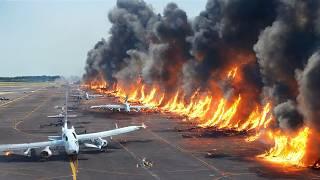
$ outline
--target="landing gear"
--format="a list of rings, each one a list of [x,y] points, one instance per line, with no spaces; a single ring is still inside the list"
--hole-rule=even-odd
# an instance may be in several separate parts
[[[100,152],[107,152],[107,147],[102,147],[100,150]]]

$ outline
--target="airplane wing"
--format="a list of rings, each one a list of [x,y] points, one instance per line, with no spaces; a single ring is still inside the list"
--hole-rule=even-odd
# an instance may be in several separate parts
[[[30,143],[14,144],[10,144],[0,145],[0,152],[2,153],[18,151],[30,149],[33,149],[44,148],[48,146],[51,148],[53,148],[59,146],[63,146],[64,144],[63,140],[55,140],[51,141],[47,141],[41,142]]]
[[[71,97],[84,97],[81,95],[71,95]]]
[[[131,105],[130,107],[131,109],[135,109],[139,111],[139,110],[144,109],[150,109],[153,107],[149,106],[143,106],[135,105]]]
[[[123,105],[116,105],[108,104],[106,105],[102,105],[92,106],[89,108],[93,109],[98,108],[111,109],[111,110],[114,109],[123,109],[126,107]]]
[[[93,95],[89,95],[89,97],[102,97],[104,95],[95,94]]]
[[[51,115],[46,117],[50,118],[63,118],[63,116],[57,115]]]
[[[50,116],[46,116],[49,118],[64,118],[64,115],[52,115]],[[67,115],[68,118],[75,118],[78,116],[76,115]]]
[[[77,139],[79,140],[79,142],[83,141],[82,142],[89,140],[100,138],[103,138],[117,135],[127,133],[141,129],[147,127],[143,124],[140,126],[131,126],[120,128],[115,129],[107,131],[105,131],[94,133],[85,134],[77,135]]]

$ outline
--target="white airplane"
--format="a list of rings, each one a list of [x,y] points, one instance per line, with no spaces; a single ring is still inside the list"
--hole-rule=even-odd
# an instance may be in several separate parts
[[[63,147],[67,155],[79,155],[80,145],[83,145],[88,148],[92,148],[101,150],[106,147],[108,143],[107,140],[101,138],[110,137],[121,134],[132,132],[147,127],[143,124],[140,126],[130,126],[121,128],[117,128],[112,130],[93,133],[85,134],[81,134],[77,135],[73,126],[69,129],[67,123],[67,118],[65,118],[64,125],[62,128],[62,132],[61,136],[48,136],[48,141],[38,142],[32,143],[14,144],[10,144],[0,145],[0,151],[4,155],[8,155],[13,154],[22,155],[30,157],[34,155],[37,149],[42,149],[40,153],[40,158],[48,158],[52,155],[54,150]]]
[[[128,102],[128,97],[126,97],[125,102],[122,104],[112,104],[100,105],[92,106],[89,108],[94,109],[105,109],[114,110],[114,109],[119,111],[124,110],[126,112],[130,112],[132,110],[138,112],[142,109],[148,109],[152,108],[148,106],[130,105]]]
[[[65,118],[66,117],[65,114],[59,113],[61,114],[55,115],[50,115],[46,117],[50,118]],[[74,115],[67,115],[68,118],[75,118],[78,116],[76,115],[72,114]]]
[[[88,92],[86,92],[82,95],[83,94],[75,95],[71,95],[71,97],[77,97],[79,99],[84,99],[88,100],[92,98],[101,97],[103,97],[103,95],[97,94],[90,95]]]
[[[53,108],[58,109],[59,109],[64,112],[65,110],[65,106],[64,105],[62,106],[56,106]],[[73,110],[68,109],[68,112],[72,112]]]

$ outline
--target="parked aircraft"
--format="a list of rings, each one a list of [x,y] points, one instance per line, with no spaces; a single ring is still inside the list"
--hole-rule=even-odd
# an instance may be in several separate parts
[[[92,95],[87,92],[83,93],[85,94],[81,94],[81,93],[77,95],[71,95],[71,97],[75,97],[79,99],[84,99],[88,100],[92,98],[101,97],[103,97],[103,95],[97,94],[92,94]]]
[[[115,110],[128,112],[133,111],[131,110],[138,112],[142,110],[140,109],[149,109],[153,107],[141,105],[132,105],[128,103],[128,97],[126,97],[125,102],[122,104],[114,104],[98,105],[92,106],[89,108],[94,109],[104,109]]]
[[[108,141],[102,138],[110,137],[121,134],[132,132],[147,127],[143,124],[140,126],[130,126],[121,128],[117,128],[112,130],[93,133],[83,134],[76,134],[74,127],[69,128],[67,121],[67,111],[65,111],[65,119],[64,124],[62,128],[62,132],[60,136],[48,136],[48,141],[30,143],[16,144],[10,144],[0,145],[0,151],[5,155],[15,154],[28,156],[29,157],[35,155],[35,149],[42,149],[40,153],[40,157],[46,159],[53,155],[53,150],[57,149],[62,147],[65,151],[67,155],[78,155],[80,150],[80,145],[83,145],[88,148],[92,148],[101,150],[107,147]],[[66,102],[67,100],[67,94],[66,96]]]

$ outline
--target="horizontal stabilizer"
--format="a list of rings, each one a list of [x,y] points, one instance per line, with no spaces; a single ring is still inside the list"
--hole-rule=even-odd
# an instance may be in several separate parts
[[[53,141],[58,140],[62,140],[62,137],[60,136],[48,136],[48,140]]]

